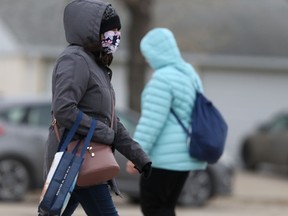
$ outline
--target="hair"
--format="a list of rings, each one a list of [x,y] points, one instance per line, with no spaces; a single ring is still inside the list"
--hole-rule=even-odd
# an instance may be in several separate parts
[[[84,50],[89,52],[92,53],[95,59],[96,63],[97,63],[102,66],[110,66],[113,60],[113,55],[112,53],[106,54],[108,53],[104,52],[100,41],[98,43],[93,41],[89,36],[86,41],[83,44]]]

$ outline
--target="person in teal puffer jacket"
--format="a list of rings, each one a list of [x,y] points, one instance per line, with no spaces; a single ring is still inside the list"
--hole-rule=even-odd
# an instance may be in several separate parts
[[[172,107],[183,122],[188,126],[196,95],[196,86],[203,91],[201,80],[191,64],[187,63],[182,57],[173,34],[169,29],[163,28],[155,28],[148,32],[141,41],[140,45],[141,51],[146,60],[154,71],[152,77],[143,90],[141,97],[141,115],[133,138],[139,143],[152,160],[152,169],[151,176],[147,179],[141,178],[140,183],[141,210],[145,216],[174,216],[176,203],[190,170],[201,170],[206,168],[206,162],[194,159],[189,156],[187,142],[187,136],[171,112]],[[127,170],[130,174],[136,172],[131,162],[127,162]]]

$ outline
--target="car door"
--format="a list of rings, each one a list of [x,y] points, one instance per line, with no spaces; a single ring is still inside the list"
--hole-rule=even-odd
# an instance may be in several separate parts
[[[38,149],[39,143],[42,150],[42,148],[48,133],[48,129],[50,118],[50,109],[49,104],[42,104],[32,103],[30,104],[16,105],[6,110],[2,115],[5,121],[5,128],[7,136],[11,136],[14,140],[18,140],[19,148],[30,148],[27,146],[33,146]]]
[[[14,155],[17,155],[25,160],[29,165],[33,171],[33,179],[35,179],[37,184],[42,184],[42,173],[44,157],[44,145],[46,141],[48,134],[48,130],[50,119],[50,107],[49,103],[44,103],[31,102],[27,103],[20,103],[16,104],[1,112],[1,117],[5,122],[5,136],[11,152],[12,150]]]
[[[51,122],[50,105],[49,103],[43,103],[39,104],[35,103],[37,104],[32,104],[28,107],[27,111],[27,115],[25,120],[26,128],[23,135],[25,138],[30,152],[33,152],[33,160],[35,164],[35,175],[39,181],[37,182],[42,181],[43,174],[42,176],[44,157],[44,145],[46,142],[48,135],[48,130],[50,122]]]
[[[287,165],[288,159],[288,117],[282,117],[284,118],[279,118],[279,120],[275,122],[270,132],[270,140],[269,146],[268,159],[270,163],[282,165]]]

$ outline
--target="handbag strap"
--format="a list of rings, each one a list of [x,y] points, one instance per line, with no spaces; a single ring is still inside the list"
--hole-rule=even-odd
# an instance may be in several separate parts
[[[87,149],[87,148],[89,145],[93,136],[94,132],[96,128],[96,120],[94,119],[92,119],[91,124],[91,126],[85,139],[83,148],[82,149],[80,155],[82,157],[84,156],[85,152]]]
[[[82,119],[83,114],[80,110],[77,116],[76,120],[73,125],[71,129],[69,131],[65,139],[66,140],[62,140],[64,139],[64,135],[62,138],[59,145],[60,147],[61,145],[60,152],[62,151],[66,151],[65,150],[68,146],[77,130]]]
[[[113,95],[111,99],[112,101],[112,110],[111,119],[110,128],[113,128],[114,124],[114,119],[115,113],[114,102]]]
[[[53,114],[53,119],[51,123],[52,127],[53,126],[56,136],[57,140],[58,140],[59,143],[61,138],[61,137],[59,129],[57,125],[57,121],[55,117],[54,116]]]
[[[53,120],[51,124],[53,126],[56,136],[56,137],[59,143],[61,140],[61,135],[59,129],[57,125],[57,121],[55,117],[54,116],[53,114]],[[111,119],[110,128],[113,128],[114,122],[115,111],[114,106],[114,100],[112,95],[112,110]],[[79,113],[81,113],[81,115],[83,114],[82,113],[80,110]],[[75,121],[74,125],[76,123]],[[76,130],[78,127],[77,125],[77,127]],[[81,117],[82,119],[82,115]],[[96,125],[95,126],[96,128]]]

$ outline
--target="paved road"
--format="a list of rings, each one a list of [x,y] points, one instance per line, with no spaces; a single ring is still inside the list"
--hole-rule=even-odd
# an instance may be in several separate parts
[[[193,215],[202,216],[257,216],[288,216],[288,176],[278,176],[274,174],[261,172],[261,173],[254,174],[243,172],[236,173],[234,191],[233,195],[230,197],[217,198],[213,200],[204,208],[177,208],[177,216],[189,216]],[[37,206],[38,192],[27,195],[25,202],[17,203],[0,203],[0,216],[30,216],[37,215]],[[115,198],[115,202],[117,206],[120,216],[141,216],[138,205],[129,205],[126,201],[119,198]],[[73,216],[84,216],[82,209],[78,209]]]

